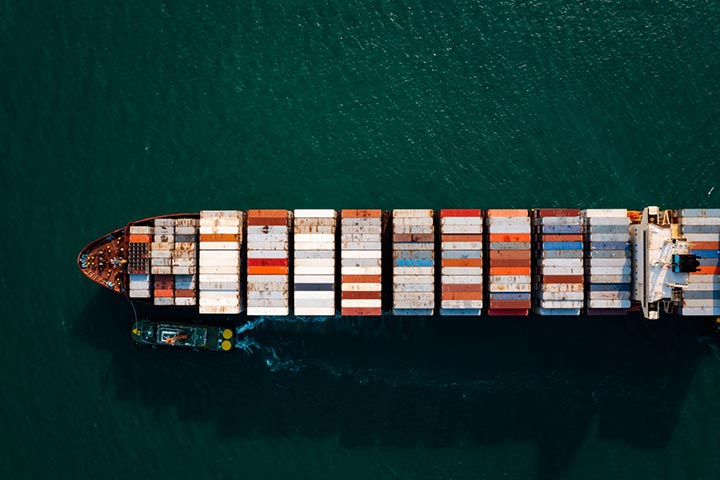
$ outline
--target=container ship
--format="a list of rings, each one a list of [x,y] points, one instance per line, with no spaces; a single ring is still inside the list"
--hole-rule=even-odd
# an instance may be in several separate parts
[[[197,309],[200,315],[301,316],[380,316],[384,311],[403,316],[529,316],[623,315],[635,310],[652,320],[664,314],[690,316],[720,316],[720,209],[661,209],[653,205],[640,211],[621,209],[401,209],[388,212],[376,209],[214,210],[154,217],[135,221],[92,242],[79,253],[78,265],[83,274],[102,286],[138,302]]]

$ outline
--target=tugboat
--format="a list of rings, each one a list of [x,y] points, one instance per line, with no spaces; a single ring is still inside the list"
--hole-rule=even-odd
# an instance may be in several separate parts
[[[216,351],[228,351],[234,348],[235,344],[234,334],[231,329],[217,326],[183,324],[154,321],[145,319],[135,321],[131,330],[131,338],[140,345],[161,346]]]

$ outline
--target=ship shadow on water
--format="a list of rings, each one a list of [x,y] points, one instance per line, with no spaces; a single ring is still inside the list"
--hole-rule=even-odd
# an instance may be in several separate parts
[[[699,339],[707,333],[705,323],[678,318],[649,323],[637,316],[609,318],[386,318],[365,320],[331,319],[321,324],[269,322],[253,338],[280,354],[293,368],[272,371],[261,351],[249,356],[242,352],[218,353],[145,348],[132,344],[128,332],[133,313],[127,301],[115,295],[99,291],[73,325],[78,338],[112,355],[108,378],[117,401],[133,402],[150,409],[174,408],[181,419],[214,421],[220,435],[247,437],[310,437],[337,438],[342,446],[452,447],[459,445],[499,445],[513,442],[534,444],[538,452],[538,478],[553,478],[563,473],[588,436],[643,449],[662,449],[672,436],[697,364],[710,351]]]

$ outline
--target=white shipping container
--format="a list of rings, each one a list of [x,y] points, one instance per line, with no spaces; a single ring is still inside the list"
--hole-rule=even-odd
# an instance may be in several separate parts
[[[631,267],[631,259],[627,258],[592,258],[586,260],[588,267],[617,267],[621,268],[626,267]]]
[[[583,258],[574,258],[566,259],[562,258],[558,259],[550,259],[546,258],[537,260],[537,265],[544,267],[583,267]]]
[[[458,275],[446,276],[444,275],[441,277],[444,284],[483,284],[483,276],[465,275]]]
[[[159,258],[167,259],[172,258],[173,254],[173,251],[168,249],[169,250],[154,250],[150,252],[151,258],[156,259],[161,259]]]
[[[308,283],[315,283],[332,284],[335,282],[335,278],[334,274],[328,275],[297,275],[297,271],[296,274],[293,278],[295,284]]]
[[[201,268],[206,266],[210,267],[217,266],[227,266],[238,267],[240,264],[240,258],[236,257],[218,258],[201,256],[199,260],[199,265]]]
[[[480,231],[482,230],[483,218],[481,217],[442,217],[440,220],[440,224],[443,226],[474,226],[479,227]]]
[[[199,274],[225,274],[223,275],[231,274],[238,274],[239,270],[239,265],[234,265],[226,266],[228,265],[220,266],[205,266],[201,265],[199,268]]]
[[[630,292],[609,292],[597,291],[589,292],[589,300],[630,300]]]
[[[294,245],[296,251],[308,251],[316,250],[329,251],[333,251],[335,246],[334,242],[303,242],[297,243],[297,241]]]
[[[172,270],[173,270],[173,274],[195,274],[197,271],[197,267],[193,266],[187,267],[174,266]]]
[[[441,270],[442,275],[482,275],[483,271],[482,267],[442,267],[442,272]]]
[[[377,299],[343,299],[340,305],[344,308],[382,308],[381,300]]]
[[[206,274],[202,273],[198,275],[198,280],[200,283],[209,282],[239,282],[239,273],[235,274]]]
[[[490,234],[500,234],[504,233],[509,234],[530,234],[530,225],[491,225],[487,227]]]
[[[583,225],[583,218],[579,216],[575,217],[537,217],[537,225]]]
[[[236,218],[242,216],[244,212],[237,210],[201,210],[200,215],[201,219],[206,218]]]
[[[341,275],[380,275],[382,272],[380,267],[341,267]]]
[[[294,230],[294,235],[303,234],[322,234],[327,235],[329,234],[334,236],[335,232],[335,226],[299,226],[295,223]]]
[[[225,251],[230,250],[239,250],[241,245],[237,242],[202,242],[202,240],[199,244],[199,249],[202,251],[218,250],[216,251],[223,250]]]
[[[716,242],[720,241],[720,233],[683,233],[683,235],[686,239],[690,241],[701,242]]]
[[[590,275],[586,276],[586,280],[593,284],[610,284],[629,283],[633,280],[630,275]]]
[[[288,234],[247,234],[247,240],[248,244],[255,244],[261,242],[288,242]]]
[[[175,304],[179,306],[192,306],[196,305],[196,299],[193,297],[176,297],[175,300]]]
[[[178,235],[192,235],[197,233],[197,229],[194,227],[176,227],[175,232]]]
[[[444,241],[441,245],[441,250],[482,250],[482,241],[474,242],[450,242]]]
[[[288,251],[288,242],[248,242],[247,246],[248,250],[261,250],[266,251],[270,250],[279,251]]]
[[[395,225],[393,228],[393,234],[416,234],[433,235],[434,231],[432,226],[421,226],[399,225]]]
[[[129,233],[131,234],[148,235],[152,235],[154,230],[153,227],[149,226],[142,226],[134,225],[129,227]]]
[[[531,279],[530,275],[523,275],[519,276],[515,275],[492,275],[488,277],[491,284],[531,284]]]
[[[547,275],[584,275],[584,268],[581,266],[577,267],[542,267],[542,274]]]
[[[720,306],[701,306],[697,307],[682,307],[680,310],[680,315],[685,316],[716,316],[720,315]]]
[[[335,263],[335,260],[331,258],[321,258],[317,259],[309,258],[294,258],[294,265],[297,267],[334,267]]]
[[[393,282],[398,283],[404,283],[408,284],[413,283],[434,283],[434,276],[411,276],[393,276]]]
[[[441,300],[441,309],[482,309],[483,305],[483,300]]]
[[[591,276],[612,275],[631,275],[632,271],[631,266],[623,267],[615,267],[617,266],[609,267],[605,267],[591,266],[588,271]]]
[[[335,316],[335,310],[334,306],[330,307],[308,307],[296,306],[294,310],[294,314],[300,316]]]
[[[213,290],[222,291],[233,291],[238,292],[240,287],[240,282],[200,282],[199,287],[200,291],[209,291]]]
[[[583,307],[583,301],[568,301],[540,300],[539,303],[540,308],[551,309],[577,309]]]
[[[540,299],[544,301],[580,301],[584,299],[584,294],[581,290],[580,292],[536,292],[535,297]]]
[[[247,291],[247,298],[249,303],[256,304],[255,300],[262,300],[266,299],[275,300],[286,300],[288,297],[287,292],[283,291]]]
[[[199,226],[199,232],[201,235],[206,234],[240,234],[242,229],[238,226]]]
[[[172,264],[173,262],[173,266],[178,267],[189,267],[197,265],[195,259],[190,259],[174,258]]]
[[[341,255],[341,259],[381,259],[383,253],[379,250],[342,250]]]
[[[287,226],[247,226],[247,235],[285,235],[289,230]]]
[[[433,218],[434,212],[432,209],[394,209],[392,212],[394,218],[400,218],[429,217]]]
[[[611,217],[622,217],[627,218],[627,209],[586,209],[581,211],[582,215],[586,217],[602,217],[606,218]]]
[[[578,284],[555,283],[553,284],[543,284],[539,285],[539,290],[542,292],[583,292],[584,286],[582,283]]]
[[[296,209],[292,212],[295,218],[336,218],[336,211],[332,209]]]
[[[594,242],[625,242],[629,241],[629,237],[627,233],[613,234],[596,233],[592,233],[587,236],[589,241]]]
[[[155,297],[153,303],[157,306],[170,306],[174,305],[174,298],[170,297],[171,298],[165,297]]]
[[[294,299],[325,299],[334,300],[335,296],[335,291],[294,291]]]
[[[478,226],[474,225],[446,225],[442,226],[441,230],[443,234],[473,234],[482,235],[482,228]]]
[[[714,225],[720,225],[720,217],[682,217],[679,222],[683,225],[695,225],[699,226]]]
[[[288,282],[261,282],[263,283],[255,282],[251,282],[247,284],[247,291],[256,291],[260,292],[265,291],[283,291],[283,292],[288,290]]]
[[[201,305],[199,308],[199,314],[239,314],[241,310],[239,306],[209,306]]]
[[[502,228],[509,227],[526,227],[527,231],[530,231],[531,219],[528,217],[488,217],[486,223],[489,226],[493,229],[498,231],[502,231]]]
[[[631,307],[631,300],[591,300],[587,304],[588,308],[595,309],[627,309]]]
[[[170,250],[174,250],[174,243],[166,242],[152,242],[151,245],[150,250],[154,252],[155,251]]]
[[[427,275],[431,276],[434,275],[434,267],[401,267],[393,266],[393,275]],[[360,267],[349,267],[352,268],[362,268]],[[373,267],[365,267],[368,268],[375,268]]]
[[[257,307],[253,306],[247,308],[247,315],[256,316],[287,316],[289,313],[289,307]]]
[[[380,251],[382,247],[381,242],[342,242],[341,248],[344,250],[373,250]]]
[[[627,217],[587,217],[586,220],[586,224],[592,226],[630,226],[630,219]]]
[[[154,275],[168,275],[172,274],[172,267],[168,266],[152,266],[151,269],[151,273]]]
[[[151,294],[149,289],[130,289],[129,292],[129,297],[134,298],[150,298]]]
[[[412,218],[403,217],[399,218],[395,218],[392,220],[393,228],[397,226],[421,226],[432,227],[433,223],[433,218],[429,217],[419,218]]]
[[[691,279],[687,286],[684,289],[684,291],[709,291],[720,290],[720,283],[706,282],[698,282],[694,280],[696,279],[691,277]]]
[[[308,275],[313,276],[334,275],[334,267],[314,267],[296,266],[294,270],[296,275]]]

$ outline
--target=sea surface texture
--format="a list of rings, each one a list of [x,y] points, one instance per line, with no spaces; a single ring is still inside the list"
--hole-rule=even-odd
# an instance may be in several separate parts
[[[384,318],[372,320],[290,318],[263,322],[248,331],[245,351],[222,354],[144,349],[130,343],[131,304],[83,278],[74,261],[84,244],[135,219],[159,214],[214,209],[287,208],[641,208],[649,204],[668,208],[720,206],[720,5],[717,1],[549,0],[525,1],[465,1],[7,0],[0,5],[0,154],[3,202],[0,280],[3,342],[0,351],[0,473],[2,479],[154,478],[263,479],[720,479],[720,349],[704,323],[676,317],[652,324],[635,315],[621,318]]]

